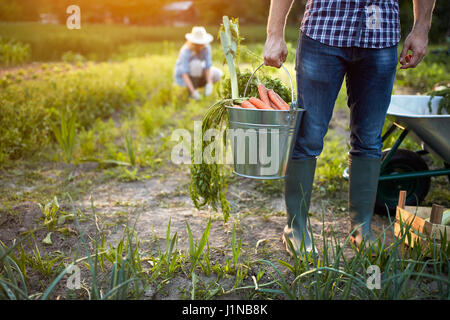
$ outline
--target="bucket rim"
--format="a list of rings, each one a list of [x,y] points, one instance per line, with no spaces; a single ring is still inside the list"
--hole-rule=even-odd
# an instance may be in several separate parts
[[[283,179],[287,176],[286,175],[280,176],[281,175],[273,176],[275,175],[269,176],[258,176],[246,175],[238,172],[234,170],[233,169],[233,173],[237,175],[245,178],[249,178],[259,180],[270,180]]]
[[[291,112],[295,111],[300,112],[304,112],[305,110],[304,108],[298,107],[288,110],[278,110],[274,109],[270,110],[266,109],[254,109],[238,108],[231,106],[225,106],[227,109],[236,110],[252,111],[271,112]]]

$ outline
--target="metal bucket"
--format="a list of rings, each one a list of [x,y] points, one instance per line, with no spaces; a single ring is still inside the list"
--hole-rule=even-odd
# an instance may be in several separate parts
[[[300,123],[304,110],[297,107],[294,101],[294,91],[291,77],[286,68],[282,65],[288,76],[291,88],[291,98],[290,110],[261,110],[227,107],[229,122],[229,127],[231,132],[230,136],[233,159],[234,173],[240,176],[256,179],[279,179],[285,177],[287,164],[291,156],[297,127],[297,123]],[[261,64],[253,73],[248,82],[244,92],[244,98],[249,84],[257,70],[265,64]]]

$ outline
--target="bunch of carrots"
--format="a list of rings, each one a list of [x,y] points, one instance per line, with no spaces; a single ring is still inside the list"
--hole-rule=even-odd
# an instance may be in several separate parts
[[[289,110],[290,108],[288,104],[275,92],[271,89],[268,89],[261,83],[257,85],[260,98],[252,97],[247,100],[242,102],[241,105],[234,105],[232,106],[238,108],[253,109],[276,110]]]

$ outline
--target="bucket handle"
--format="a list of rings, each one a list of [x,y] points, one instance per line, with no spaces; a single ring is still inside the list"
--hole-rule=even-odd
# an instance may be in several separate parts
[[[294,89],[292,79],[289,72],[283,64],[281,64],[281,66],[285,71],[287,73],[290,84],[291,90],[291,102],[290,107],[291,111],[295,109],[294,96]],[[262,63],[256,68],[250,77],[246,85],[243,96],[245,97],[249,85],[255,74],[261,67],[265,65],[266,64]]]

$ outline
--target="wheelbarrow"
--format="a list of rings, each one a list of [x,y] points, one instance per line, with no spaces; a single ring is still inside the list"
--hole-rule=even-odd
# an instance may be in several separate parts
[[[407,191],[406,205],[417,206],[424,200],[430,189],[431,177],[447,175],[450,182],[450,114],[437,114],[439,103],[442,97],[434,97],[429,105],[431,96],[399,95],[393,95],[387,113],[387,118],[393,121],[392,125],[388,128],[382,137],[383,142],[397,130],[403,130],[392,147],[383,151],[376,203],[375,212],[386,215],[388,209],[391,214],[395,211],[398,201],[399,190]],[[430,170],[422,156],[429,153],[433,154],[444,161],[444,168]],[[413,151],[399,148],[408,134],[422,146],[421,150]],[[348,180],[348,167],[344,172],[343,177]]]

